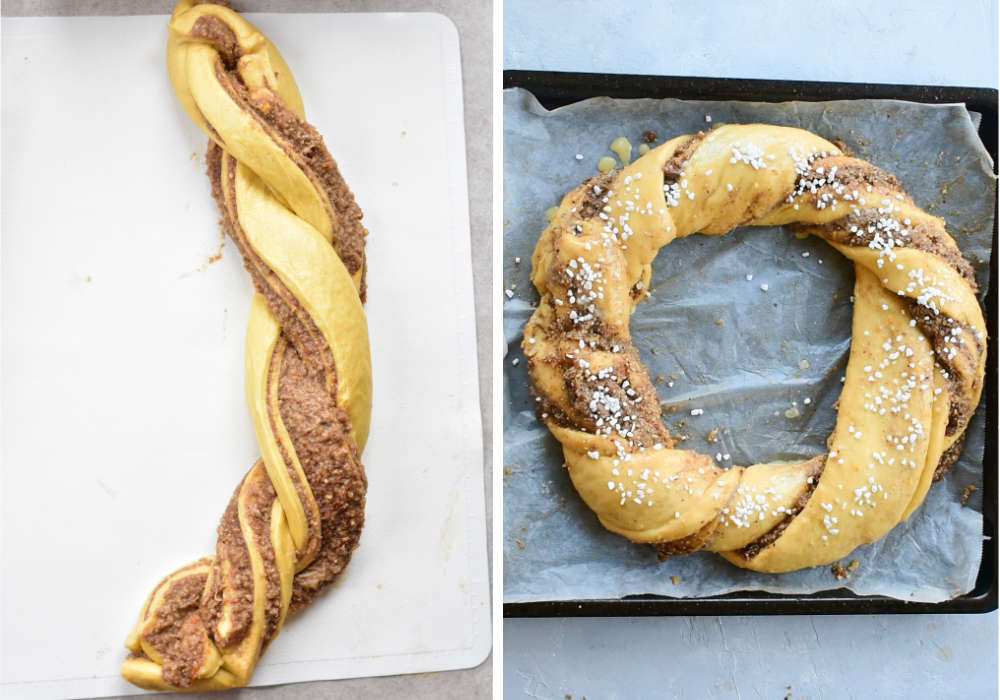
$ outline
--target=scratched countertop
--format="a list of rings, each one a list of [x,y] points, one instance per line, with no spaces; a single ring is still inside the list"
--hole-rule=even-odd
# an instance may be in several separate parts
[[[505,698],[621,700],[637,698],[726,698],[765,700],[997,698],[997,612],[980,615],[908,615],[534,619],[505,619],[503,685]],[[549,70],[690,76],[997,87],[997,3],[993,0],[948,4],[892,0],[877,4],[828,0],[798,14],[776,0],[753,3],[697,3],[669,0],[637,6],[586,0],[543,4],[530,0],[504,0],[503,65],[506,69]]]

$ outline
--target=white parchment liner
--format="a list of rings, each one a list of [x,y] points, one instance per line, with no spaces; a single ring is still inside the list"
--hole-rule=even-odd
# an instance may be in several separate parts
[[[880,594],[911,601],[944,601],[972,589],[982,557],[981,499],[977,490],[963,506],[960,497],[969,484],[981,488],[985,422],[982,404],[968,428],[965,452],[943,481],[933,485],[921,509],[879,541],[856,550],[842,561],[858,560],[859,566],[847,580],[837,580],[827,566],[781,575],[766,575],[736,568],[714,554],[700,553],[659,562],[652,547],[633,544],[603,529],[572,488],[557,443],[535,417],[520,345],[522,328],[539,296],[530,282],[530,254],[545,223],[544,212],[589,175],[614,138],[625,135],[636,147],[647,129],[657,133],[657,142],[726,122],[765,122],[801,127],[843,142],[851,153],[895,174],[920,207],[946,219],[948,231],[974,266],[982,298],[986,293],[995,190],[992,162],[977,135],[979,117],[961,105],[929,105],[887,100],[769,103],[596,98],[548,112],[528,92],[515,88],[504,93],[504,290],[513,288],[514,298],[504,298],[504,476],[504,601],[511,602],[619,597],[640,593],[692,598],[750,589],[802,595],[843,586],[859,594]],[[731,457],[720,465],[809,457],[824,452],[850,344],[852,265],[819,239],[799,239],[780,228],[742,228],[724,237],[692,236],[663,247],[654,263],[650,300],[640,303],[631,321],[632,336],[651,375],[666,378],[657,387],[671,434],[688,436],[682,447]],[[720,432],[714,445],[705,440],[713,427]],[[799,417],[784,415],[794,406]]]

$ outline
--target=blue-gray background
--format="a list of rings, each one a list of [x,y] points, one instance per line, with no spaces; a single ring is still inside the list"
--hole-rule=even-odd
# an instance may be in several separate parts
[[[997,613],[974,616],[761,617],[557,620],[506,620],[504,626],[504,698],[531,698],[750,698],[991,698],[997,698]],[[506,0],[504,7],[504,69],[518,69],[997,87],[997,4],[991,1],[944,3],[904,2],[858,3],[830,0],[820,4],[693,2],[619,3],[585,1],[542,3],[531,0]]]

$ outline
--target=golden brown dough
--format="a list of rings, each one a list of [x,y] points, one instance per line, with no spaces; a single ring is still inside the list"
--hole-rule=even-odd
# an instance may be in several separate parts
[[[523,348],[540,417],[561,444],[573,485],[605,527],[634,541],[653,544],[664,557],[708,548],[736,565],[764,572],[782,572],[836,561],[859,545],[876,540],[920,506],[933,478],[958,457],[961,437],[981,396],[986,354],[986,331],[971,268],[945,230],[944,221],[919,209],[892,176],[809,132],[777,125],[726,125],[705,133],[674,138],[621,169],[592,178],[566,196],[536,245],[531,275],[542,299],[524,330]],[[855,263],[856,278],[851,350],[836,423],[826,453],[798,463],[767,463],[721,469],[709,456],[678,449],[663,423],[655,390],[631,340],[628,318],[648,288],[652,260],[663,245],[690,233],[723,234],[740,225],[784,225],[822,238]]]

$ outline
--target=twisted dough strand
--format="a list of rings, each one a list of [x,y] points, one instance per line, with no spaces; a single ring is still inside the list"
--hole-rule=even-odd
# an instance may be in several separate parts
[[[972,272],[940,220],[917,207],[892,176],[804,130],[766,125],[727,125],[705,133],[674,138],[622,169],[592,178],[566,196],[534,249],[532,276],[542,300],[525,328],[523,347],[541,418],[561,444],[572,483],[606,528],[637,542],[653,543],[663,557],[708,548],[740,567],[777,573],[835,561],[861,544],[876,540],[919,507],[932,481],[959,456],[962,435],[981,396],[987,334]],[[709,456],[677,448],[663,424],[657,395],[629,335],[629,316],[648,288],[653,257],[671,240],[694,233],[723,234],[740,225],[785,225],[822,238],[854,262],[856,275],[852,345],[836,423],[825,454],[797,463],[770,463],[721,469]]]
[[[189,115],[209,135],[208,170],[224,229],[240,250],[257,291],[252,300],[246,342],[246,394],[262,456],[239,484],[220,522],[216,552],[166,576],[151,593],[126,644],[132,653],[122,666],[122,676],[142,688],[206,690],[246,685],[266,645],[277,635],[288,613],[305,606],[346,567],[360,536],[367,482],[359,459],[367,437],[371,406],[371,373],[366,322],[362,308],[365,285],[364,235],[360,211],[317,132],[305,122],[301,99],[291,73],[276,49],[255,28],[226,7],[183,0],[176,6],[169,26],[168,67],[175,92]]]

